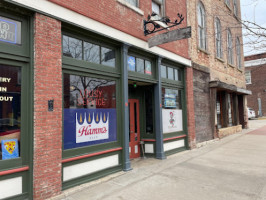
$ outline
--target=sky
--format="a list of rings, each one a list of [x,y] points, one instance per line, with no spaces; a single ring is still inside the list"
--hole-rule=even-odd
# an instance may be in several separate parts
[[[266,4],[266,0],[240,0],[241,4],[242,21],[243,20],[247,20],[255,23],[265,28],[265,30],[263,33],[265,36],[264,38],[259,38],[252,36],[245,36],[247,32],[243,29],[244,41],[244,55],[252,55],[254,54],[266,52]]]

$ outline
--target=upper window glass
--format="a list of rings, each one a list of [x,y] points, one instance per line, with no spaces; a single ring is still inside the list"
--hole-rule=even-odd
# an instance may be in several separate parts
[[[222,58],[222,39],[221,24],[219,19],[217,17],[215,20],[215,31],[216,47],[216,55],[218,58]]]
[[[0,160],[5,160],[20,157],[20,152],[21,126],[21,86],[20,82],[21,78],[20,68],[18,67],[0,65]]]
[[[165,13],[164,8],[164,0],[153,0],[152,3],[152,12],[157,14],[157,16],[155,16],[155,19],[158,19],[164,16],[165,15],[164,11]]]
[[[230,7],[230,0],[225,0],[226,5]]]
[[[181,81],[181,74],[180,69],[175,69],[175,68],[162,65],[161,66],[161,78],[164,78],[177,81]]]
[[[234,15],[237,16],[238,14],[238,9],[237,0],[233,0],[234,8]]]
[[[202,3],[199,3],[198,6],[198,35],[199,43],[199,47],[204,50],[207,50],[206,33],[206,18],[205,11],[204,7]]]
[[[246,84],[251,84],[251,72],[250,71],[246,71],[245,74]]]
[[[7,18],[0,16],[0,41],[12,44],[21,44],[21,22],[17,21]]]
[[[124,0],[127,2],[132,5],[136,7],[138,7],[138,0]]]
[[[227,44],[228,48],[227,46],[228,56],[228,62],[229,64],[233,64],[233,46],[232,35],[230,29],[228,29],[227,34]]]
[[[144,74],[151,75],[152,75],[152,68],[151,63],[150,61],[145,59],[139,58],[132,56],[128,56],[127,61],[128,69],[129,71],[133,71]]]
[[[111,67],[115,67],[116,61],[115,54],[115,50],[113,49],[94,44],[78,39],[69,36],[63,35],[63,54],[64,56],[74,58],[79,60],[83,60],[94,63],[99,64],[105,65]]]
[[[236,47],[237,61],[237,66],[240,70],[241,68],[241,46],[239,37],[237,37],[236,42]]]

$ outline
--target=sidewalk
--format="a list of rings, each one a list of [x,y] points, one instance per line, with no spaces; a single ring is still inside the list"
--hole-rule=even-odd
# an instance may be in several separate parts
[[[250,130],[243,130],[242,133],[235,134],[197,149],[183,152],[170,156],[165,161],[150,158],[134,160],[132,163],[133,170],[128,172],[120,172],[93,182],[64,191],[63,194],[53,199],[54,200],[64,199],[65,200],[131,200],[173,200],[171,199],[189,200],[266,200],[266,120],[250,120]]]

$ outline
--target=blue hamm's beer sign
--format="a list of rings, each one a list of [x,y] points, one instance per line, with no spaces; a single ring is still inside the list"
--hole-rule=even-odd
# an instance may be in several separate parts
[[[91,145],[100,144],[108,142],[116,141],[116,109],[64,109],[64,149],[68,149]]]
[[[91,141],[107,139],[109,138],[109,113],[95,113],[93,112],[91,116],[91,113],[85,113],[85,115],[76,113],[76,143],[88,142]]]

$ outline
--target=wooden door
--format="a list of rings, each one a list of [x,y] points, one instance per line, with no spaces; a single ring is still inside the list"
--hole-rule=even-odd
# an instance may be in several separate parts
[[[129,99],[129,105],[128,103],[129,109],[129,146],[130,158],[136,158],[140,157],[140,132],[139,113],[139,100],[137,99]]]

